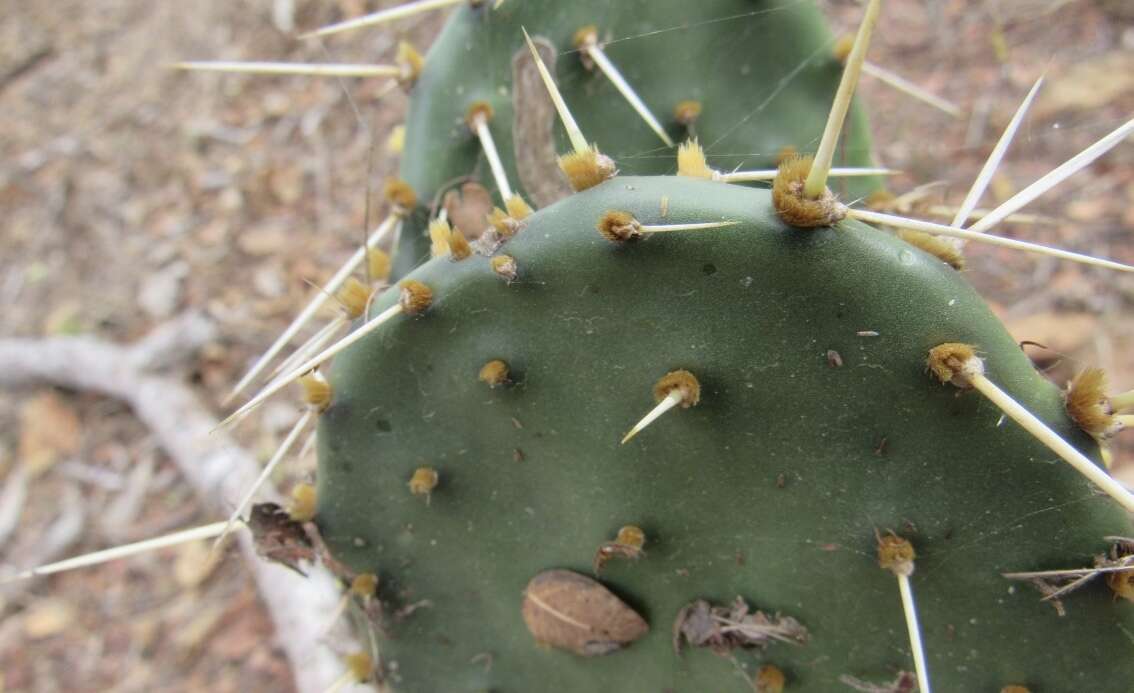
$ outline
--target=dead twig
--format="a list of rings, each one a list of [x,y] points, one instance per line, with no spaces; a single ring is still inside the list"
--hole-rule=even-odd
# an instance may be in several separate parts
[[[218,513],[226,509],[225,499],[235,499],[251,484],[260,470],[256,462],[222,431],[211,435],[219,422],[179,378],[156,373],[186,358],[215,336],[215,327],[200,314],[187,314],[153,331],[150,335],[131,346],[120,346],[90,337],[62,337],[43,339],[0,339],[0,387],[10,388],[48,383],[73,389],[94,392],[125,401],[154,435],[205,504]],[[291,664],[298,691],[322,691],[343,672],[338,655],[317,642],[323,626],[321,617],[333,609],[341,594],[334,578],[320,566],[314,566],[306,579],[258,558],[248,532],[239,534],[240,551],[250,569],[276,628],[277,637]],[[336,639],[343,651],[357,651],[361,647],[344,633]]]

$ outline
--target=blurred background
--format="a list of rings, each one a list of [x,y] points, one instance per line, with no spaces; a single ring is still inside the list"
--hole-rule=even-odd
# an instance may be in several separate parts
[[[399,90],[383,94],[384,80],[346,80],[179,73],[164,65],[190,59],[388,62],[400,37],[426,49],[443,16],[426,15],[380,30],[350,32],[323,43],[297,40],[296,33],[396,3],[361,0],[198,0],[188,3],[142,0],[59,0],[49,3],[6,2],[0,13],[0,338],[87,335],[125,343],[194,308],[216,321],[220,334],[176,373],[218,415],[227,390],[311,293],[360,242],[367,192],[398,166],[383,144],[404,113],[407,99]],[[965,115],[954,119],[865,76],[859,93],[871,116],[879,162],[904,171],[889,186],[898,195],[938,181],[913,203],[913,214],[932,215],[934,206],[957,206],[1025,93],[1042,73],[1048,80],[981,206],[994,206],[1134,115],[1134,5],[1122,0],[888,0],[868,59],[955,103]],[[0,589],[0,691],[121,690],[291,690],[291,675],[254,586],[239,560],[207,561],[207,543]],[[148,430],[124,404],[97,395],[45,387],[5,391],[0,401],[0,563],[24,565],[47,552],[69,555],[218,519],[208,513]],[[1039,366],[1061,385],[1083,364],[1106,367],[1116,389],[1134,388],[1134,277],[973,244],[966,276],[981,290]],[[1134,264],[1134,148],[1129,141],[1025,210],[1035,219],[1003,227],[1002,233]],[[243,447],[263,461],[297,417],[294,404],[272,403],[235,433]],[[862,13],[857,2],[822,2],[837,32],[852,30]],[[1116,452],[1119,475],[1134,483],[1134,434]],[[302,478],[314,463],[290,461],[280,480]],[[378,152],[368,181],[367,158],[372,143]]]

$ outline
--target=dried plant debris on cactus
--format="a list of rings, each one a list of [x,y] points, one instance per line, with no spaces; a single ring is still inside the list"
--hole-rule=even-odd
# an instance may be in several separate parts
[[[673,645],[675,653],[680,654],[684,644],[694,647],[707,647],[719,654],[725,655],[738,648],[764,648],[775,642],[780,642],[798,645],[806,644],[809,637],[808,630],[796,619],[778,614],[769,615],[761,611],[750,612],[750,605],[738,595],[730,606],[713,606],[707,600],[699,599],[683,607],[679,612],[673,626]]]
[[[1024,572],[1009,572],[1001,574],[1007,579],[1027,581],[1043,594],[1042,600],[1058,603],[1060,598],[1084,586],[1097,577],[1105,576],[1116,597],[1131,599],[1132,595],[1123,589],[1130,576],[1134,575],[1134,539],[1119,537],[1106,537],[1113,542],[1108,553],[1094,556],[1094,566],[1090,568],[1074,568]],[[1062,616],[1066,609],[1060,603],[1057,608]]]
[[[292,519],[287,510],[274,503],[260,503],[252,506],[247,524],[252,533],[257,552],[268,561],[278,563],[302,575],[301,563],[314,561],[316,556],[315,545],[308,535],[305,524]]]
[[[913,693],[918,690],[917,681],[914,673],[900,670],[892,681],[882,684],[866,681],[850,675],[840,676],[839,681],[852,689],[861,693]]]

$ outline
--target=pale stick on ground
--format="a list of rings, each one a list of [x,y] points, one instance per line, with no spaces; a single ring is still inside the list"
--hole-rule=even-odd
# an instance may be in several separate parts
[[[960,227],[964,226],[981,198],[1002,160],[1043,82],[1042,75],[1035,83],[1017,110],[986,161],[951,222],[951,226]]]
[[[1134,266],[1096,257],[1004,237],[994,236],[975,231],[898,216],[858,209],[850,209],[847,213],[848,217],[871,223],[909,229],[926,233],[982,242],[989,244],[1046,255],[1063,259],[1125,272],[1134,272]]]
[[[391,213],[371,234],[365,247],[357,249],[354,253],[325,285],[323,289],[316,294],[300,313],[244,375],[223,402],[224,405],[231,401],[257,377],[267,365],[306,324],[310,321],[366,258],[368,250],[374,247],[400,226],[401,213]]]
[[[124,401],[151,432],[201,500],[213,512],[222,512],[222,499],[237,496],[256,475],[260,466],[228,436],[210,433],[217,421],[182,378],[158,374],[157,370],[179,364],[216,337],[215,325],[192,313],[156,329],[140,342],[124,347],[88,337],[63,337],[44,339],[0,339],[0,388],[51,383],[71,389],[95,392]],[[319,640],[324,624],[321,616],[334,608],[341,594],[335,580],[322,566],[310,566],[307,579],[258,557],[250,534],[242,532],[234,536],[275,627],[275,639],[288,657],[298,693],[318,693],[341,672],[341,661]],[[338,628],[334,640],[346,648],[357,648],[353,636],[344,628]],[[282,501],[272,488],[267,493],[273,500]]]
[[[862,68],[868,46],[880,12],[880,0],[869,0],[864,16],[851,51],[847,58],[842,77],[814,160],[803,187],[803,195],[813,199],[820,196],[826,188],[827,177],[831,168],[839,136],[844,124]]]
[[[972,231],[985,232],[1012,214],[1090,164],[1126,139],[1134,130],[1134,119],[1131,119],[1021,191],[997,207],[988,215],[970,227]]]
[[[349,607],[353,599],[353,595],[348,589],[342,596],[335,609],[327,619],[327,624],[326,629],[331,630],[339,620]]]

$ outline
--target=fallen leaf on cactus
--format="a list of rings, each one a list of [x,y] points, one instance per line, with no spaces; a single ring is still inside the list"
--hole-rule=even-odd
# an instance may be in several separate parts
[[[598,656],[616,651],[645,635],[650,628],[643,618],[597,581],[574,572],[563,570],[549,570],[536,575],[526,586],[521,612],[529,630],[538,643],[570,651],[583,656]]]

